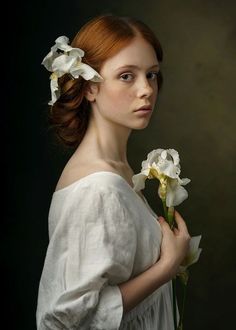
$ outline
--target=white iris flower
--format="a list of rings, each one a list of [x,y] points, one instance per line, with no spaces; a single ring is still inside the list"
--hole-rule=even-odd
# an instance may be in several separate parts
[[[180,166],[180,162],[179,155],[177,151],[173,149],[157,149],[150,152],[147,156],[146,160],[142,162],[142,168],[140,173],[133,176],[132,180],[134,185],[134,190],[137,191],[144,189],[146,178],[150,179],[157,178],[160,182],[158,192],[160,198],[166,202],[167,207],[170,207],[178,205],[184,201],[188,196],[186,189],[182,186],[190,182],[190,179],[187,178],[181,179],[179,175],[181,171]]]
[[[69,39],[65,36],[59,36],[55,41],[55,45],[51,47],[50,51],[45,57],[42,62],[46,69],[52,73],[50,77],[51,81],[50,88],[51,86],[51,94],[52,100],[47,104],[53,105],[60,96],[60,92],[58,84],[58,79],[67,73],[71,75],[74,80],[80,76],[86,80],[90,80],[94,82],[99,82],[104,79],[92,68],[88,65],[82,62],[82,58],[84,55],[84,51],[78,48],[74,48],[68,45]]]

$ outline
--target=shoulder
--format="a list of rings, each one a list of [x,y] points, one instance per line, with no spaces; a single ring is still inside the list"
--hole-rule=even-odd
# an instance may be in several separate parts
[[[117,172],[110,169],[110,168],[103,167],[99,169],[97,168],[93,171],[88,171],[84,172],[84,175],[74,177],[72,181],[67,181],[66,185],[56,189],[53,195],[55,201],[59,201],[64,204],[66,202],[70,204],[72,203],[81,204],[90,204],[89,200],[90,201],[100,200],[104,202],[113,200],[114,201],[119,202],[130,199],[130,195],[133,196],[133,189],[123,176]]]
[[[63,199],[72,202],[73,200],[77,202],[81,201],[84,203],[88,203],[88,199],[93,200],[96,198],[98,199],[109,200],[115,197],[123,200],[124,196],[130,195],[132,189],[122,176],[114,172],[101,170],[86,175],[66,186],[53,192],[54,197],[60,197],[56,200],[61,200]]]
[[[58,191],[68,187],[80,181],[89,181],[93,183],[104,180],[104,175],[101,173],[111,173],[119,175],[120,173],[113,167],[109,164],[104,161],[96,161],[91,164],[75,163],[68,163],[65,167],[57,183],[55,191]],[[116,178],[108,175],[107,174],[105,182]],[[93,180],[91,180],[91,175],[94,175]],[[101,175],[96,175],[99,173]]]
[[[120,175],[110,171],[101,170],[86,175],[63,188],[56,191],[53,194],[49,213],[50,233],[52,233],[56,223],[61,223],[67,226],[68,220],[69,218],[69,223],[74,223],[76,227],[78,223],[100,223],[101,221],[104,223],[108,222],[112,223],[117,220],[119,222],[128,221],[132,222],[133,216],[133,211],[131,211],[130,204],[134,198],[132,189],[129,185]],[[80,220],[78,221],[78,216]]]

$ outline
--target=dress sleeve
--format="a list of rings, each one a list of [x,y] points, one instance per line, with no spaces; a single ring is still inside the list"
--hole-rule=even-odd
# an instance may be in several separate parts
[[[40,325],[38,329],[42,330],[47,329],[101,329],[111,330],[119,329],[123,312],[123,306],[121,293],[119,289],[118,284],[129,279],[132,273],[133,264],[136,250],[136,230],[125,203],[122,199],[122,194],[114,189],[89,185],[74,191],[66,197],[65,206],[61,208],[61,213],[58,221],[52,232],[46,257],[40,287],[40,294],[38,312],[38,321]]]

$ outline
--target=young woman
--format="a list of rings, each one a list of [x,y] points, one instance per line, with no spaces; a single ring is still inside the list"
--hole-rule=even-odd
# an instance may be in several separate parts
[[[173,321],[171,281],[187,251],[190,237],[184,221],[178,212],[174,213],[179,230],[171,231],[166,221],[153,212],[144,196],[133,191],[132,177],[134,173],[127,160],[127,144],[131,131],[147,127],[152,115],[162,80],[160,65],[162,58],[161,45],[150,28],[138,20],[110,15],[104,15],[92,19],[79,31],[70,46],[66,37],[59,37],[42,63],[51,73],[51,88],[52,94],[50,118],[58,136],[63,143],[74,147],[74,152],[62,172],[52,198],[49,214],[49,243],[39,286],[37,313],[37,329],[101,329],[106,330],[121,329],[170,330],[174,328]]]

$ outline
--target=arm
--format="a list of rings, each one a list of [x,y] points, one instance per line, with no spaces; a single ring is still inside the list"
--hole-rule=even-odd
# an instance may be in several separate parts
[[[190,239],[190,237],[185,223],[183,219],[177,211],[175,211],[175,217],[178,227],[179,228],[172,231],[166,221],[161,217],[158,218],[162,227],[163,237],[161,248],[161,256],[157,263],[152,266],[147,270],[134,278],[120,284],[119,288],[121,292],[123,303],[123,309],[124,313],[127,312],[133,308],[162,285],[170,280],[174,277],[187,251]]]
[[[87,179],[84,185],[80,184],[76,185],[73,190],[68,190],[62,200],[55,199],[50,215],[52,226],[49,245],[40,282],[39,289],[37,311],[37,330],[60,329],[78,329],[115,330],[119,329],[123,312],[123,304],[121,292],[116,284],[126,281],[131,277],[134,255],[136,251],[136,229],[129,214],[129,210],[125,207],[119,192],[109,183],[98,181],[91,177],[91,183]],[[125,253],[116,253],[123,250],[123,246],[127,247]]]

